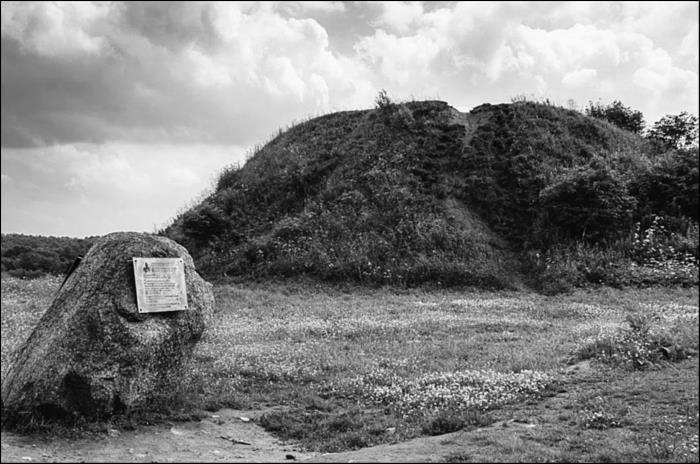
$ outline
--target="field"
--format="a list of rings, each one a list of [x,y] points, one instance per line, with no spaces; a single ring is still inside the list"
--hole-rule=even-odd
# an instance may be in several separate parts
[[[575,461],[698,462],[698,288],[611,289],[606,287],[550,297],[527,292],[337,288],[306,283],[258,284],[216,285],[216,317],[198,347],[181,390],[168,399],[165,421],[192,416],[192,411],[216,411],[222,408],[266,411],[253,419],[268,431],[302,449],[319,452],[340,452],[459,431],[444,448],[442,461]],[[26,338],[61,282],[54,278],[25,280],[2,276],[2,376],[7,372],[13,350]],[[140,427],[147,416],[154,421],[153,413],[141,412],[130,426]],[[126,427],[120,421],[109,427]]]

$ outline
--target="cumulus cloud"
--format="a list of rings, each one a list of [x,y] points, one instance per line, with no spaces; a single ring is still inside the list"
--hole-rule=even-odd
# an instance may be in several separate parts
[[[700,47],[698,42],[698,28],[694,28],[684,36],[678,49],[678,53],[681,60],[688,60],[687,64],[694,67],[696,70],[698,67],[698,56]]]
[[[562,99],[636,98],[655,84],[655,101],[641,104],[640,110],[661,110],[667,92],[681,92],[686,100],[694,102],[698,93],[680,81],[694,84],[697,74],[697,14],[697,5],[667,2],[662,5],[563,3],[454,3],[386,2],[364,5],[364,21],[377,27],[369,33],[355,35],[353,48],[343,53],[333,49],[329,32],[316,17],[362,19],[355,5],[333,2],[239,3],[159,2],[57,3],[2,2],[2,144],[11,147],[87,142],[128,141],[143,143],[194,142],[252,144],[289,120],[336,109],[367,107],[378,89],[384,87],[402,97],[440,95],[460,107],[482,103],[474,92],[467,97],[458,83],[479,83],[482,96],[501,92],[500,100],[536,89]],[[620,88],[614,81],[625,80],[623,95],[612,95]],[[660,69],[658,54],[670,56]]]
[[[423,14],[423,8],[422,4],[418,2],[396,1],[387,1],[380,3],[381,12],[377,21],[378,24],[385,26],[395,31],[402,32],[406,32],[410,26],[419,20]]]
[[[566,73],[562,79],[562,83],[566,86],[578,87],[590,84],[593,82],[597,75],[597,73],[595,69],[586,68]]]
[[[105,41],[101,36],[94,34],[99,27],[100,23],[106,19],[110,11],[109,5],[81,2],[58,4],[54,2],[41,2],[37,3],[23,2],[2,2],[2,35],[13,39],[21,43],[23,50],[47,56],[72,55],[81,53],[96,54],[103,48]]]
[[[205,191],[214,187],[217,173],[227,166],[244,163],[246,150],[239,146],[203,145],[173,145],[169,144],[141,145],[118,143],[83,144],[1,150],[3,169],[22,181],[12,182],[9,175],[3,173],[2,218],[3,227],[9,224],[25,224],[23,232],[48,235],[83,235],[102,234],[119,230],[151,230],[154,225],[161,226]],[[28,215],[34,218],[27,224]]]
[[[187,2],[172,4],[129,2],[88,7],[81,4],[2,4],[2,81],[2,146],[18,147],[85,142],[130,141],[161,143],[171,142],[252,143],[292,119],[329,110],[328,103],[356,105],[368,96],[355,91],[366,87],[363,67],[337,56],[329,48],[327,32],[313,19],[280,16],[269,4],[244,5],[235,2],[206,4]]]
[[[298,15],[312,13],[340,13],[346,11],[345,3],[338,1],[303,1],[289,2],[285,1],[276,5],[277,8],[290,14],[294,14]]]
[[[432,40],[417,36],[398,37],[392,34],[388,34],[382,30],[378,30],[374,36],[365,38],[358,43],[356,47],[357,52],[365,61],[378,68],[387,78],[401,86],[422,77],[432,76],[431,63],[436,57],[439,51],[439,46]]]
[[[454,5],[445,5],[405,21],[388,21],[386,11],[380,16],[387,27],[361,39],[355,47],[359,57],[378,72],[378,80],[393,84],[396,93],[404,95],[438,91],[454,105],[466,109],[496,96],[497,101],[508,101],[511,96],[530,93],[564,103],[570,99],[581,101],[619,99],[646,114],[651,122],[668,113],[682,111],[678,104],[685,99],[684,110],[697,112],[697,5],[678,3],[644,5],[572,3],[486,3],[460,2]],[[653,19],[656,12],[663,21],[661,26]]]
[[[204,170],[214,170],[292,121],[331,111],[371,107],[378,90],[384,87],[393,99],[439,98],[464,111],[485,102],[500,103],[520,95],[548,98],[558,103],[619,100],[642,113],[650,124],[666,114],[698,113],[698,2],[330,2],[1,2],[1,110],[3,231],[87,233],[91,223],[101,233],[122,223],[141,229],[164,219],[209,182]],[[91,220],[76,219],[75,205],[88,212]],[[46,211],[55,212],[65,220],[52,222]],[[118,220],[98,212],[102,211],[120,211]]]

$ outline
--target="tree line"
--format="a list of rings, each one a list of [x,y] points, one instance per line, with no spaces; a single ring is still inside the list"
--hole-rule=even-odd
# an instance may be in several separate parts
[[[2,234],[0,244],[1,257],[0,262],[1,270],[15,277],[26,278],[35,278],[46,274],[61,275],[65,273],[76,258],[85,254],[97,237],[75,238],[67,237],[41,236],[18,234]]]
[[[643,113],[626,106],[620,100],[616,100],[606,105],[599,102],[595,103],[589,101],[588,106],[584,108],[584,114],[607,121],[620,128],[642,136],[657,145],[657,151],[663,151],[673,149],[689,149],[698,145],[698,117],[685,111],[675,115],[666,115],[654,123],[650,128],[646,129]]]

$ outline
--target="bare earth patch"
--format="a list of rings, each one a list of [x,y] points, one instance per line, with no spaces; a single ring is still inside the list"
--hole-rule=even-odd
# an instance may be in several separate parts
[[[141,427],[132,431],[120,431],[113,429],[106,434],[72,440],[60,439],[40,439],[2,431],[2,462],[252,462],[275,462],[284,461],[287,455],[312,457],[315,453],[300,453],[293,447],[280,442],[253,421],[263,411],[249,411],[226,409],[213,413],[200,421],[180,422]]]
[[[562,383],[546,398],[509,405],[494,412],[496,421],[486,427],[471,427],[457,432],[337,453],[302,452],[291,442],[282,442],[263,430],[255,421],[269,409],[256,411],[225,409],[212,414],[198,422],[181,422],[142,427],[133,431],[112,430],[106,434],[73,440],[33,438],[2,432],[2,462],[275,462],[296,460],[310,462],[537,462],[567,461],[697,462],[698,358],[643,372],[629,372],[610,370],[586,361],[564,369]],[[586,409],[599,402],[608,414],[608,422],[587,423]],[[654,441],[654,432],[662,426],[676,427],[677,441]]]

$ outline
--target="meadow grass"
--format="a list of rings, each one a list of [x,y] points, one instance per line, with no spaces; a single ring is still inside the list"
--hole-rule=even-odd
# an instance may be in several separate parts
[[[23,279],[12,277],[2,272],[1,283],[1,330],[2,334],[0,338],[1,374],[4,379],[11,362],[16,348],[25,341],[51,302],[63,279],[61,277],[47,276],[35,279]]]
[[[522,291],[479,291],[342,288],[300,283],[215,285],[216,310],[214,320],[198,344],[181,387],[167,402],[170,418],[195,409],[214,411],[223,407],[269,410],[255,420],[268,430],[307,449],[326,452],[346,450],[460,430],[476,430],[491,423],[511,409],[552,397],[566,385],[568,365],[590,358],[600,376],[559,414],[575,433],[594,437],[577,445],[591,448],[580,452],[591,459],[627,460],[628,455],[610,448],[603,457],[590,453],[604,445],[602,430],[631,427],[629,439],[644,445],[640,455],[652,460],[685,460],[684,456],[697,457],[697,381],[682,384],[696,389],[647,415],[626,397],[617,400],[606,393],[612,383],[647,376],[685,378],[688,368],[667,363],[698,354],[698,288],[611,289],[579,290],[566,295],[548,296]],[[27,337],[60,283],[57,279],[23,280],[2,276],[2,372],[5,376],[13,350]],[[614,348],[639,321],[646,323],[655,341],[672,337],[672,345],[683,352],[685,356],[667,360],[663,356],[649,357],[643,367],[604,359],[601,339]],[[641,380],[635,384],[640,396],[657,394],[658,388]],[[495,440],[491,445],[501,450],[490,454],[510,461],[506,448],[518,447]],[[560,449],[550,456],[575,460],[576,451]],[[673,421],[673,428],[653,427],[664,418]],[[549,444],[561,430],[539,437]],[[697,357],[692,358],[691,368],[697,376]]]

